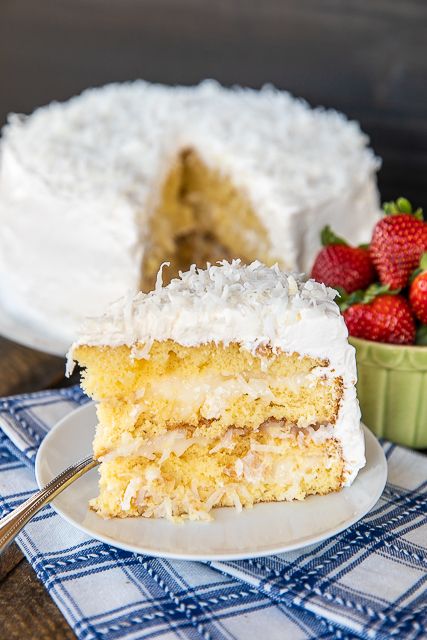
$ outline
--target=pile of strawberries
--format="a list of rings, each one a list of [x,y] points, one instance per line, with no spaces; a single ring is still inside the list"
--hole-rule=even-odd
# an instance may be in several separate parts
[[[364,339],[397,344],[427,344],[427,224],[424,220],[421,208],[414,211],[409,201],[400,197],[396,202],[386,203],[384,207],[385,216],[375,225],[370,244],[357,247],[350,246],[341,238],[335,235],[328,226],[323,229],[321,237],[324,247],[317,256],[312,271],[312,277],[318,281],[339,290],[340,296],[338,301],[350,334]]]

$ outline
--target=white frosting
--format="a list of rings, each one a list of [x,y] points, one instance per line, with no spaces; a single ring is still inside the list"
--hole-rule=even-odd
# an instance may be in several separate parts
[[[210,80],[196,87],[167,87],[139,81],[89,90],[63,104],[55,103],[37,110],[29,117],[12,116],[4,130],[1,148],[0,193],[0,302],[56,335],[71,338],[83,316],[100,313],[107,304],[128,290],[137,291],[148,219],[157,202],[162,182],[180,151],[193,147],[206,164],[225,173],[250,200],[269,236],[272,260],[290,269],[309,270],[319,244],[319,229],[327,223],[354,242],[366,241],[379,214],[375,178],[378,161],[367,148],[367,139],[356,125],[334,111],[312,110],[302,101],[268,86],[260,91],[245,89],[225,89]]]
[[[133,357],[148,357],[153,341],[172,340],[187,347],[210,342],[229,344],[237,341],[243,348],[255,352],[260,346],[269,345],[272,349],[298,353],[329,360],[329,375],[343,377],[344,392],[333,435],[341,442],[346,468],[346,482],[350,483],[365,462],[363,433],[360,424],[360,412],[355,390],[356,374],[355,349],[347,342],[348,334],[346,326],[334,299],[336,291],[312,280],[305,281],[298,276],[285,274],[276,266],[269,268],[258,262],[245,266],[237,260],[199,270],[193,267],[163,288],[160,271],[155,291],[119,300],[102,317],[88,319],[82,329],[79,338],[69,351],[69,371],[72,367],[73,350],[78,345],[127,345],[132,347]]]

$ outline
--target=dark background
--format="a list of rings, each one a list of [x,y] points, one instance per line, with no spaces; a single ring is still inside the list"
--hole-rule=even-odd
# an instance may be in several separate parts
[[[370,137],[373,148],[384,159],[379,181],[382,197],[388,199],[404,194],[427,208],[427,4],[422,0],[0,0],[0,124],[4,122],[8,111],[27,112],[54,99],[63,100],[91,85],[138,78],[169,83],[192,84],[211,76],[226,85],[238,84],[259,87],[268,82],[304,97],[314,105],[332,106],[359,120]]]

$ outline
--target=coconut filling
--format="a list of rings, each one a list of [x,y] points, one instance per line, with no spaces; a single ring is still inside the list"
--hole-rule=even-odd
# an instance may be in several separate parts
[[[238,443],[237,438],[249,435],[250,451],[271,452],[276,453],[281,449],[276,440],[295,441],[300,448],[305,446],[307,439],[319,444],[333,437],[333,425],[317,425],[305,427],[300,427],[281,421],[270,419],[262,424],[257,431],[235,428],[229,428],[223,437],[213,442],[213,446],[208,448],[208,455],[217,453],[223,450],[233,450]],[[193,445],[197,445],[202,448],[208,446],[211,439],[206,437],[188,435],[188,429],[184,427],[170,430],[151,439],[136,438],[127,433],[122,434],[120,445],[110,452],[99,457],[100,462],[109,462],[121,457],[129,458],[134,457],[142,457],[148,460],[157,460],[159,466],[173,454],[179,458]],[[262,444],[258,442],[256,437],[257,433],[268,437],[269,442]]]
[[[169,375],[150,380],[143,389],[139,389],[133,405],[127,409],[129,428],[107,440],[103,422],[99,425],[96,439],[104,446],[99,447],[101,466],[101,495],[91,504],[101,515],[111,513],[110,499],[116,503],[116,515],[137,515],[174,519],[184,512],[192,519],[210,520],[209,511],[215,506],[234,506],[238,511],[263,499],[266,490],[268,500],[291,500],[304,498],[307,485],[313,486],[323,473],[334,475],[336,489],[342,485],[342,452],[333,424],[319,421],[314,410],[296,419],[270,417],[254,427],[224,426],[220,433],[208,425],[224,414],[237,399],[246,398],[251,402],[260,398],[268,406],[282,406],[281,417],[286,413],[282,398],[277,398],[275,394],[285,391],[298,396],[304,388],[316,394],[317,385],[332,385],[334,374],[328,367],[316,367],[308,373],[284,376],[273,376],[267,371],[252,375],[246,372],[238,376],[208,372],[194,377]],[[170,425],[151,437],[146,433],[130,428],[142,416],[159,409],[162,402],[174,403],[168,409],[177,426]],[[214,481],[204,478],[202,461],[215,464],[218,475]],[[185,466],[186,482],[172,480]],[[197,415],[200,423],[190,422]],[[269,486],[274,492],[268,497]]]
[[[256,431],[230,427],[222,437],[213,440],[205,437],[193,437],[186,428],[174,429],[148,440],[131,438],[128,434],[123,434],[121,445],[101,458],[102,463],[109,463],[121,458],[141,458],[145,460],[142,474],[131,478],[126,485],[120,504],[121,511],[128,512],[133,506],[145,517],[165,517],[172,520],[184,510],[191,518],[206,520],[212,519],[208,512],[216,505],[234,506],[239,512],[243,506],[253,506],[254,494],[247,488],[261,484],[282,485],[281,500],[291,500],[300,498],[300,486],[309,471],[315,476],[320,465],[323,469],[331,468],[337,461],[329,458],[325,451],[310,449],[310,444],[320,445],[328,440],[333,441],[333,425],[316,425],[302,428],[285,422],[270,419],[262,424]],[[233,452],[240,447],[244,444],[244,455],[233,458],[233,464],[224,468],[225,481],[208,495],[201,496],[196,481],[186,490],[165,497],[162,487],[164,480],[162,466],[171,457],[182,458],[191,447],[199,447],[202,455],[214,456]],[[300,450],[309,448],[298,459],[284,455],[286,444],[292,444]],[[106,485],[103,491],[115,493],[116,487]],[[333,452],[340,457],[341,453],[339,446]]]
[[[242,396],[246,396],[252,400],[263,399],[272,402],[278,401],[274,390],[287,390],[293,393],[298,393],[302,388],[313,389],[320,378],[328,378],[332,372],[326,367],[317,367],[308,373],[301,373],[289,376],[272,376],[266,371],[255,376],[245,373],[239,375],[223,373],[219,374],[209,373],[201,374],[196,377],[183,377],[179,375],[165,375],[149,382],[146,386],[138,390],[135,407],[142,411],[145,406],[156,400],[174,402],[174,417],[184,421],[195,412],[199,412],[204,419],[218,419],[232,401]]]

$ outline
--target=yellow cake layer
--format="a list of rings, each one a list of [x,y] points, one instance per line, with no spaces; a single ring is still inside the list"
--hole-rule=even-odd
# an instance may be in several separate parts
[[[87,367],[83,377],[83,385],[86,392],[101,401],[98,410],[99,425],[94,444],[95,455],[99,457],[119,446],[122,438],[128,434],[135,438],[150,437],[184,424],[194,428],[196,436],[221,437],[230,426],[256,430],[260,424],[272,418],[300,427],[335,423],[342,392],[342,380],[326,376],[327,362],[297,355],[281,353],[276,355],[267,350],[263,355],[254,355],[234,344],[228,346],[202,345],[198,347],[184,347],[171,341],[154,343],[148,360],[132,358],[129,347],[79,347],[75,354],[81,365]]]
[[[226,406],[216,418],[207,418],[203,408],[190,402],[186,405],[178,394],[176,400],[167,400],[158,395],[135,402],[112,401],[101,403],[97,408],[99,423],[94,443],[95,456],[98,457],[118,446],[123,435],[131,434],[135,438],[146,438],[163,433],[185,424],[192,428],[196,437],[222,437],[229,427],[257,429],[259,425],[270,419],[285,421],[290,426],[294,425],[302,427],[335,423],[338,404],[341,393],[339,382],[335,381],[329,385],[324,381],[317,381],[313,388],[301,387],[298,393],[285,387],[279,388],[271,386],[274,397],[274,402],[268,397],[255,399],[247,395],[241,395],[229,399]]]
[[[91,502],[91,507],[104,517],[120,517],[135,516],[176,518],[181,516],[196,520],[210,519],[209,512],[215,506],[249,507],[258,502],[293,500],[301,500],[312,494],[326,494],[340,489],[342,485],[343,464],[340,446],[333,438],[316,443],[307,437],[292,437],[285,440],[271,437],[261,430],[256,434],[235,434],[233,450],[223,449],[212,452],[211,445],[193,444],[180,455],[170,454],[162,463],[160,453],[155,455],[151,460],[144,457],[121,457],[105,462],[101,465],[100,495]]]
[[[207,261],[212,263],[218,260],[240,257],[246,263],[259,259],[269,265],[276,261],[270,257],[267,233],[246,196],[233,185],[229,178],[218,171],[207,167],[194,151],[188,150],[179,155],[164,181],[159,200],[151,218],[147,229],[146,246],[142,270],[142,290],[150,291],[154,286],[158,269],[162,262],[168,261],[172,264],[164,273],[164,283],[177,275],[179,270],[187,270],[192,263],[204,267]]]
[[[188,347],[170,340],[155,341],[151,347],[148,358],[134,357],[134,353],[142,352],[145,345],[136,345],[133,350],[125,345],[116,347],[83,345],[75,348],[72,356],[84,369],[82,380],[84,390],[96,400],[120,399],[124,401],[137,398],[150,380],[163,379],[167,376],[180,376],[183,380],[209,374],[231,377],[240,375],[261,377],[268,373],[271,377],[277,379],[309,374],[315,369],[321,367],[327,368],[329,364],[327,360],[314,358],[294,353],[282,353],[274,354],[270,349],[259,349],[256,355],[234,343],[226,346],[211,343]]]

